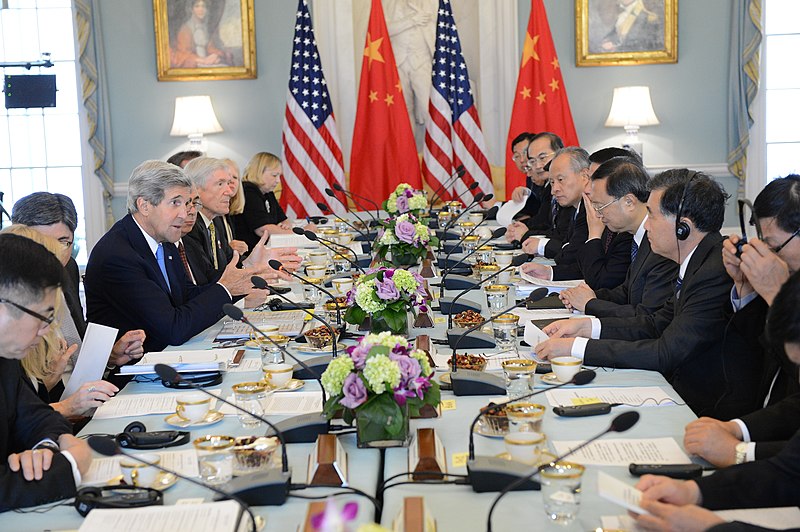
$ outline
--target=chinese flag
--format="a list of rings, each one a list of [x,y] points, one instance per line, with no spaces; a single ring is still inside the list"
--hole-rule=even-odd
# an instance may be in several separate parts
[[[539,133],[547,131],[560,135],[566,147],[579,145],[559,64],[549,27],[543,0],[532,0],[531,11],[527,29],[507,142],[506,157],[506,196],[509,197],[514,188],[525,184],[525,175],[518,171],[512,160],[511,140],[523,132]]]
[[[352,148],[350,170],[350,187],[353,192],[367,197],[379,204],[388,197],[398,184],[404,182],[418,189],[422,188],[419,159],[388,33],[380,0],[372,0],[372,4],[363,57]]]

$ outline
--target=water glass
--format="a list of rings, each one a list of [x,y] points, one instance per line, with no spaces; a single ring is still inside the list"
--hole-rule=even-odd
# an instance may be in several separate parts
[[[208,484],[217,485],[223,484],[231,480],[233,475],[233,457],[232,450],[235,440],[232,436],[207,435],[194,440],[194,445],[198,458],[199,469],[201,480]]]
[[[581,482],[585,468],[578,464],[566,462],[558,462],[543,469],[541,473],[541,488],[545,512],[553,522],[566,525],[574,521],[577,516],[580,504]]]
[[[236,404],[247,412],[263,417],[264,413],[264,404],[267,397],[266,388],[264,384],[259,382],[245,382],[233,385],[234,396]],[[255,417],[239,411],[238,415],[241,425],[246,428],[255,428],[261,426],[261,421]]]
[[[280,363],[284,363],[284,352],[280,347],[285,348],[290,339],[288,336],[281,334],[268,334],[267,336],[270,340],[262,338],[259,343],[261,351],[261,356],[262,364]]]
[[[478,261],[485,264],[489,264],[494,263],[493,251],[493,247],[489,245],[484,245],[479,247],[476,255]]]
[[[517,344],[517,331],[519,316],[512,314],[503,314],[492,321],[492,327],[497,348],[502,351],[512,349],[516,350]]]
[[[340,233],[346,233],[349,229],[348,225],[347,225],[346,221],[340,218],[335,218],[334,223],[336,230]]]
[[[474,228],[475,224],[472,222],[467,221],[463,221],[458,223],[459,233],[462,238],[466,236]]]
[[[452,201],[447,203],[447,207],[449,211],[453,217],[457,216],[461,213],[463,209],[463,204],[459,201]]]
[[[311,303],[316,307],[321,301],[322,297],[322,293],[319,287],[314,285],[320,285],[324,282],[322,278],[306,278],[303,285],[304,296],[305,300]]]
[[[472,235],[465,237],[462,244],[463,246],[463,250],[464,254],[469,254],[477,249],[479,243],[480,237],[476,235]]]
[[[444,208],[438,212],[438,221],[440,229],[444,229],[450,222],[452,218],[452,212]]]
[[[491,314],[495,314],[508,306],[508,296],[510,289],[508,285],[495,284],[486,286],[484,290],[486,295],[488,309]]]
[[[513,359],[504,361],[502,363],[505,378],[507,395],[512,400],[527,394],[534,390],[534,377],[537,365],[535,361],[527,359]]]
[[[509,430],[519,432],[528,432],[541,433],[542,421],[546,410],[544,405],[526,402],[516,402],[506,406],[506,412],[509,423]]]
[[[349,260],[345,256],[341,254],[337,254],[333,256],[334,266],[334,274],[345,273],[349,273],[351,270],[351,264]]]

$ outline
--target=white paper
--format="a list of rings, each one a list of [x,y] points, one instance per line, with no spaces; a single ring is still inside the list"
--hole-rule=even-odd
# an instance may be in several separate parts
[[[179,372],[200,371],[217,371],[224,370],[233,359],[238,348],[228,348],[224,349],[200,350],[181,350],[146,353],[136,364],[120,367],[120,374],[132,375],[139,374],[155,374],[155,364],[167,364]]]
[[[82,485],[94,486],[107,484],[111,480],[122,474],[119,464],[122,456],[113,456],[93,459],[87,472],[82,476]],[[160,456],[160,466],[188,477],[199,477],[199,467],[196,453],[194,449],[177,451],[164,451],[156,453]],[[148,453],[148,451],[135,451],[130,454]]]
[[[602,471],[598,471],[598,494],[602,497],[631,511],[638,514],[649,514],[638,505],[641,499],[642,492],[632,486]]]
[[[520,277],[524,280],[534,285],[556,289],[573,288],[584,282],[584,280],[570,280],[556,281],[538,278],[532,276],[520,270]]]
[[[84,520],[78,532],[107,532],[111,530],[118,532],[234,532],[237,518],[241,511],[241,506],[235,501],[218,502],[189,505],[153,506],[133,509],[96,509],[91,511]],[[245,513],[240,524],[239,530],[249,530],[249,516]]]
[[[292,234],[271,234],[266,244],[267,248],[293,247],[302,248],[314,248],[319,247],[319,244],[306,238],[305,236]]]
[[[588,317],[585,315],[578,315],[567,309],[532,309],[532,310],[518,308],[509,312],[520,316],[520,322],[527,322],[531,320],[562,319],[568,319],[578,317]]]
[[[229,367],[228,372],[254,372],[262,370],[262,361],[258,358],[243,358],[238,366],[233,367]]]
[[[770,529],[781,530],[796,528],[800,520],[800,509],[796,507],[781,507],[779,508],[769,508],[726,510],[713,512],[718,516],[727,521],[738,521]],[[621,530],[638,532],[643,529],[637,525],[635,520],[628,515],[620,515],[616,516],[601,516],[602,527],[607,530]]]
[[[673,438],[667,437],[663,438],[631,439],[616,439],[598,440],[579,450],[570,456],[569,460],[585,465],[627,466],[631,463],[666,464],[687,463],[691,461]],[[552,441],[558,457],[579,446],[584,441]]]
[[[525,322],[524,337],[525,342],[533,349],[538,344],[545,341],[549,338],[539,327],[533,324],[530,320]]]
[[[61,401],[74,394],[84,383],[101,380],[112,349],[116,340],[117,329],[89,322],[75,366],[62,394]]]
[[[513,218],[525,205],[530,191],[530,189],[521,202],[514,202],[513,200],[503,203],[496,215],[496,219],[498,226],[507,227],[513,222]]]
[[[596,399],[600,402],[611,403],[621,403],[626,406],[641,407],[665,405],[675,405],[674,400],[660,387],[654,386],[652,387],[609,387],[587,388],[562,388],[549,391],[545,394],[551,406],[574,406],[580,404],[585,404],[585,399]]]
[[[176,398],[191,391],[182,392],[167,392],[155,394],[130,394],[113,397],[98,408],[93,419],[105,419],[156,414],[164,414],[176,412]],[[209,390],[218,397],[221,393],[221,389]],[[210,408],[214,409],[215,405],[213,403]]]
[[[321,392],[317,391],[303,391],[301,392],[282,392],[269,394],[265,400],[264,405],[264,411],[266,415],[298,415],[307,413],[322,412],[322,405]],[[218,410],[226,416],[238,415],[238,411],[230,405],[223,403]],[[235,403],[234,396],[229,396],[228,401]]]

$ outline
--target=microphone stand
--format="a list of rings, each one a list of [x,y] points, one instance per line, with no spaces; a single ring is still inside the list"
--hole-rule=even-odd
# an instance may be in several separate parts
[[[441,199],[440,195],[447,187],[451,186],[454,181],[458,178],[462,178],[466,171],[463,165],[459,165],[453,173],[442,183],[440,185],[434,193],[431,200],[429,212],[429,216],[432,213],[434,204],[437,199]]]
[[[331,299],[335,301],[336,297],[322,286],[312,283],[308,283],[307,279],[306,279],[291,271],[283,267],[282,263],[272,258],[269,262],[270,267],[276,270],[282,271],[299,280],[304,283],[310,284],[317,288]],[[333,358],[337,357],[336,348],[336,335],[332,329],[330,333],[334,336],[333,349]],[[313,313],[306,311],[311,315],[327,326],[331,329],[330,325],[324,320]],[[341,313],[338,305],[336,306],[337,314],[337,324],[341,325]],[[257,289],[262,287],[256,286]],[[253,278],[251,276],[251,283]]]
[[[440,254],[443,247],[443,242],[446,236],[448,230],[455,226],[455,222],[467,213],[468,210],[480,201],[487,197],[490,199],[494,197],[492,193],[485,197],[481,191],[475,197],[477,201],[472,201],[474,202],[467,206],[458,215],[450,220],[444,227],[440,227],[440,229],[442,236],[439,243],[438,252]],[[470,187],[470,189],[477,188],[478,184],[479,183],[475,182]]]
[[[366,233],[356,227],[344,217],[339,217],[346,225],[352,229],[362,237],[363,241],[370,241],[371,239],[369,232]],[[326,204],[322,202],[317,203],[318,208],[323,212],[333,212],[331,208]],[[364,221],[359,219],[363,225]]]
[[[377,225],[380,208],[374,201],[366,197],[359,195],[354,192],[345,190],[339,183],[333,183],[333,189],[344,194],[347,197],[352,200],[354,204],[369,214]],[[364,209],[363,205],[355,199],[358,198],[369,203],[375,207],[375,214],[373,215],[369,209]]]
[[[304,236],[311,241],[318,242],[335,254],[340,254],[353,266],[362,273],[366,273],[364,269],[356,262],[358,259],[358,255],[351,249],[347,247],[329,240],[320,237],[315,233],[309,230],[304,230],[301,228],[294,228],[293,231],[295,234]],[[355,260],[350,260],[342,250],[346,251],[352,254]],[[342,249],[337,249],[333,247],[334,245],[339,247]]]
[[[345,212],[350,212],[363,224],[365,228],[369,229],[369,224],[365,223],[363,219],[354,211],[350,211],[349,206],[338,197],[337,197],[332,189],[326,187],[325,192],[328,196],[333,198],[343,205]]]
[[[91,449],[104,456],[110,456],[123,455],[137,462],[154,468],[201,487],[207,489],[224,498],[228,498],[234,501],[240,505],[241,510],[237,519],[235,530],[238,530],[241,519],[246,512],[250,519],[250,528],[251,532],[256,532],[259,528],[256,523],[256,518],[248,504],[238,496],[206,483],[184,475],[168,468],[164,467],[157,463],[150,462],[140,458],[136,455],[123,453],[119,446],[112,438],[103,436],[92,435],[87,438],[87,442]],[[287,476],[286,494],[288,494],[288,478]],[[283,501],[277,504],[283,504],[287,495],[284,495]]]
[[[450,275],[453,270],[455,269],[467,259],[476,253],[482,245],[491,240],[502,237],[507,232],[507,228],[503,227],[500,227],[494,231],[489,239],[477,245],[474,249],[465,255],[452,266],[446,269],[441,278],[440,283],[440,298],[444,297],[445,283],[446,278]],[[462,283],[468,284],[470,287],[474,287],[479,282],[463,277],[461,277]],[[455,247],[445,256],[444,260],[445,264],[456,249]],[[464,236],[460,242],[462,242],[476,230],[478,226],[477,226],[467,234]],[[462,286],[454,286],[453,289],[462,288]]]
[[[516,480],[502,489],[491,505],[487,518],[487,532],[492,532],[491,520],[493,512],[501,498],[511,491],[533,478],[546,468],[559,462],[590,444],[610,432],[625,432],[638,422],[640,416],[637,411],[629,411],[618,415],[613,421],[607,429],[553,460],[552,462],[540,465],[531,473]]]

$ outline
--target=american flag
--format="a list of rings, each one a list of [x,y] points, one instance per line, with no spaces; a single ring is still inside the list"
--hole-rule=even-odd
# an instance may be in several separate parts
[[[344,214],[344,206],[328,197],[324,191],[336,182],[344,186],[345,182],[342,151],[335,124],[331,102],[322,69],[311,19],[306,0],[300,0],[297,11],[292,56],[292,62],[285,115],[282,132],[282,153],[284,185],[280,203],[290,219],[322,214],[316,203],[325,201],[336,214]]]
[[[435,191],[452,176],[458,166],[464,164],[465,173],[462,179],[458,179],[441,195],[444,200],[459,198],[463,201],[471,201],[469,194],[476,194],[480,191],[487,194],[493,191],[489,164],[486,155],[486,148],[475,103],[469,82],[469,78],[449,0],[440,0],[437,22],[436,48],[433,59],[432,82],[429,105],[429,118],[426,125],[425,142],[423,153],[423,177]],[[478,187],[470,192],[467,187],[474,181],[479,183]]]

